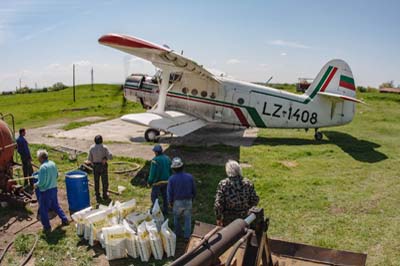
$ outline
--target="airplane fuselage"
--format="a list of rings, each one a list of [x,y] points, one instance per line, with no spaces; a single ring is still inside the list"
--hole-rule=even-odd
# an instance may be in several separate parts
[[[183,75],[181,79],[175,82],[171,89],[167,92],[166,110],[178,111],[189,114],[208,122],[235,125],[246,127],[273,128],[319,128],[346,124],[352,120],[355,110],[354,103],[343,101],[336,103],[324,97],[320,97],[316,93],[310,96],[305,94],[301,95],[290,93],[285,91],[250,83],[229,79],[222,77],[218,77],[219,83],[215,83]],[[152,107],[157,103],[158,95],[158,83],[146,82],[135,82],[134,78],[129,81],[128,77],[124,87],[124,95],[128,100],[140,102],[143,106]]]

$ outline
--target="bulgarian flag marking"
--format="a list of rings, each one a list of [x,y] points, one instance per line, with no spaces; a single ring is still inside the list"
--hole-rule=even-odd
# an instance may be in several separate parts
[[[353,78],[342,75],[340,77],[340,81],[339,86],[341,87],[355,91],[355,87],[354,80]]]

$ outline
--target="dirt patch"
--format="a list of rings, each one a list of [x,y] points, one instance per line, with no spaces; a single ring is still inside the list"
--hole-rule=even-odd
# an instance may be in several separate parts
[[[61,128],[66,124],[62,123],[53,124],[43,127],[28,130],[26,137],[30,143],[43,144],[55,147],[60,146],[83,152],[87,152],[93,142],[94,137],[100,133],[103,137],[104,141],[114,155],[148,160],[153,159],[152,144],[146,142],[143,135],[147,128],[145,127],[124,122],[119,119],[109,120],[66,131]],[[239,160],[240,152],[240,146],[248,146],[252,145],[257,136],[258,129],[246,129],[230,126],[220,127],[212,126],[208,126],[183,137],[176,137],[166,136],[161,139],[160,143],[170,156],[181,156],[187,163],[194,164],[207,164],[222,165],[229,159]],[[236,147],[235,151],[229,150],[229,152],[208,150],[199,152],[194,149],[190,151],[183,151],[176,146],[195,146],[208,147],[220,144]],[[87,117],[84,121],[95,121],[102,120],[102,117]]]
[[[280,161],[280,163],[284,166],[288,168],[293,168],[298,166],[299,164],[295,161]]]

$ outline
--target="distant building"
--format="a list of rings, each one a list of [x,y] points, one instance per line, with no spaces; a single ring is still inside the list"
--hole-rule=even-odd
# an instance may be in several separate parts
[[[400,94],[400,88],[381,88],[380,87],[379,92],[384,93],[396,93]]]

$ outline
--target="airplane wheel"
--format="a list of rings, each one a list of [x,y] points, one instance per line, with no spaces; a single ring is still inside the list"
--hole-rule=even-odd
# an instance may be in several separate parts
[[[315,136],[314,134],[315,140],[319,141],[322,140],[323,136],[324,135],[320,132],[315,132]]]
[[[147,142],[158,142],[159,138],[157,137],[160,135],[160,131],[156,129],[152,128],[150,128],[146,130],[144,136]]]

